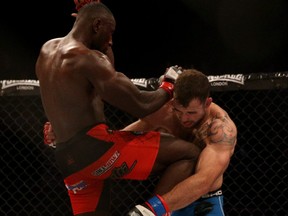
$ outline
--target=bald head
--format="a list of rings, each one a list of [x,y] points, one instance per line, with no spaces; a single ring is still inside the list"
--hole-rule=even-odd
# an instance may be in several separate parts
[[[80,41],[84,44],[91,49],[97,50],[105,54],[112,54],[109,57],[113,63],[113,54],[112,50],[110,50],[113,43],[112,38],[116,26],[116,22],[112,13],[109,8],[102,3],[98,2],[91,2],[85,4],[79,11],[76,17],[76,20],[70,33],[75,39]]]
[[[109,8],[102,3],[98,2],[89,2],[91,3],[86,3],[79,11],[76,17],[76,19],[74,27],[79,29],[81,31],[80,32],[85,30],[83,29],[89,29],[92,25],[93,27],[95,32],[98,32],[101,25],[101,29],[107,28],[110,32],[115,30],[116,22],[112,13]]]
[[[98,2],[92,2],[85,4],[79,11],[77,17],[78,18],[85,17],[89,17],[93,18],[98,17],[113,19],[114,21],[114,17],[112,13],[109,8],[102,3]]]

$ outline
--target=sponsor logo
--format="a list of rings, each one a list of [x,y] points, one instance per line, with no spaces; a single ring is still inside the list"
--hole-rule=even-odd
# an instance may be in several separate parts
[[[2,80],[4,81],[0,81],[0,85],[1,91],[0,95],[14,95],[24,93],[36,93],[36,90],[38,94],[39,86],[39,81],[37,80]]]
[[[102,166],[98,169],[92,172],[92,175],[95,176],[99,176],[107,172],[113,165],[117,160],[119,158],[120,154],[117,150],[110,158],[106,163],[106,164]]]
[[[219,190],[214,193],[209,193],[202,196],[202,198],[208,198],[216,196],[221,196],[223,194],[222,191],[223,190]]]
[[[121,166],[119,167],[115,167],[112,171],[111,178],[113,179],[117,179],[123,177],[123,176],[128,174],[133,170],[137,163],[137,160],[135,160],[131,166],[130,169],[128,166],[126,162],[123,162]]]
[[[230,82],[239,84],[244,85],[244,75],[242,74],[223,74],[225,75],[208,76],[208,79],[212,86],[221,86],[228,85],[227,81],[228,82]],[[216,82],[219,83],[218,85],[212,82]]]
[[[214,82],[210,83],[212,87],[213,86],[228,86],[228,82],[227,82],[221,81],[223,82]]]
[[[147,79],[143,78],[134,78],[136,79],[131,79],[131,80],[134,84],[134,85],[146,88],[147,86]]]
[[[39,87],[39,81],[37,80],[3,80],[2,83],[2,89],[6,89],[12,87],[17,87],[17,89],[22,90],[30,90],[35,88],[33,87]]]
[[[78,193],[77,192],[82,190],[88,186],[86,182],[82,180],[81,181],[75,184],[71,185],[67,185],[67,184],[65,185],[68,190],[73,191],[74,194]]]

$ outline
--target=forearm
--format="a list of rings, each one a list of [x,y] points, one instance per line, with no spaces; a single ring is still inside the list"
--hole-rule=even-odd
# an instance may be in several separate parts
[[[185,207],[192,203],[198,199],[203,195],[208,193],[210,189],[210,184],[203,179],[198,178],[194,178],[192,176],[187,179],[176,185],[172,190],[167,193],[163,195],[159,195],[156,190],[156,195],[149,199],[144,204],[135,206],[128,214],[128,216],[138,215],[145,216],[150,216],[155,215],[157,216],[170,215],[171,212]]]
[[[134,116],[138,118],[142,118],[148,115],[153,113],[158,110],[165,104],[170,100],[170,96],[164,90],[159,88],[155,91],[140,91],[140,95],[136,96],[134,106],[129,108],[130,107],[126,107],[131,110],[130,113]]]
[[[203,178],[200,178],[196,175],[194,175],[179,183],[170,191],[163,195],[162,196],[170,210],[170,211],[174,211],[185,207],[198,199],[205,194],[209,192],[211,187],[211,183],[207,179]]]
[[[98,85],[100,87],[98,91],[102,99],[109,103],[109,104],[113,105],[137,118],[142,118],[154,112],[159,109],[167,102],[173,97],[174,83],[177,77],[180,70],[176,67],[171,67],[165,72],[163,81],[159,85],[158,81],[155,77],[151,85],[153,88],[157,87],[157,90],[151,91],[146,90],[142,90],[127,77],[123,73],[117,72],[106,80],[103,85],[103,82]],[[144,83],[149,83],[145,78]],[[147,85],[144,85],[143,89],[147,88]]]
[[[157,89],[156,92],[161,92],[166,94],[165,101],[166,102],[173,97],[174,85],[174,83],[180,73],[182,72],[180,67],[176,66],[171,66],[173,67],[168,68],[164,75],[161,77],[163,77],[160,82],[160,80],[156,78],[145,79],[131,79],[135,86],[136,86],[140,89],[144,89],[145,90],[144,94],[150,93],[146,90],[151,91]],[[149,96],[149,100],[154,100],[153,97],[155,94],[151,95],[151,99]],[[146,116],[147,114],[146,112],[142,117]],[[150,110],[148,114],[151,114]],[[167,97],[168,95],[168,99],[167,101]],[[158,100],[155,101],[158,102]],[[153,104],[154,103],[150,104],[153,105]],[[158,109],[154,110],[155,111]]]
[[[223,180],[223,175],[229,163],[230,156],[229,151],[226,150],[223,152],[215,154],[215,149],[209,148],[206,147],[202,152],[198,160],[198,166],[196,169],[196,173],[184,180],[179,183],[175,186],[168,192],[162,196],[171,211],[174,211],[183,208],[199,199],[202,196],[221,187]]]
[[[153,104],[156,103],[165,101],[164,104],[170,99],[171,95],[161,88],[158,87],[160,86],[159,79],[157,78],[147,78],[149,79],[143,78],[134,78],[136,79],[131,79],[132,83],[140,90],[141,94],[146,94],[146,100],[144,100],[144,103],[140,109],[146,109],[147,105],[147,100],[150,101],[148,107],[148,109],[149,109],[154,106]],[[153,93],[155,93],[155,91],[159,91],[161,93],[159,94],[164,94],[163,97],[156,99],[155,98],[155,97],[159,97]],[[142,110],[142,117],[147,116],[147,114],[144,110],[144,114]],[[151,110],[148,110],[149,114],[151,114],[150,111]],[[160,109],[156,108],[155,111]],[[161,108],[163,105],[162,103]]]

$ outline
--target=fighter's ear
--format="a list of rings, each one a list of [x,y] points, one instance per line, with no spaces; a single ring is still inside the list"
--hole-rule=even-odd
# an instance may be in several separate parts
[[[93,22],[93,28],[96,34],[98,32],[101,25],[101,22],[103,22],[99,19],[95,18]]]
[[[77,13],[72,13],[71,16],[76,18],[77,17]]]
[[[213,100],[212,97],[208,97],[206,100],[205,105],[206,108],[208,108],[211,104]]]

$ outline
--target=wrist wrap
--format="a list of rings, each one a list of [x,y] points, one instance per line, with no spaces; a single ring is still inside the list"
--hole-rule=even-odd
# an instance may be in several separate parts
[[[163,199],[160,195],[156,195],[151,198],[145,203],[153,212],[156,216],[162,216],[164,215],[169,216],[170,214],[169,208],[165,201]]]
[[[160,88],[164,89],[169,95],[171,99],[173,97],[174,85],[173,83],[165,81],[163,81],[159,87]]]

